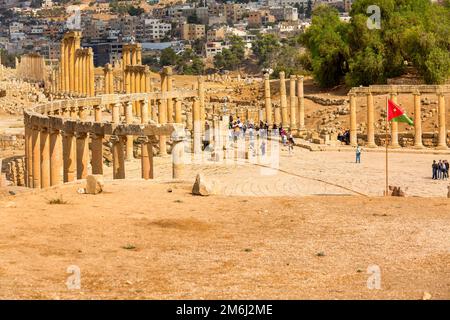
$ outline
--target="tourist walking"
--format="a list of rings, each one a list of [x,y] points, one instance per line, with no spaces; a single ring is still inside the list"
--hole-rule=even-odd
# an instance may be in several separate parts
[[[360,163],[361,161],[361,152],[362,150],[360,146],[358,145],[357,144],[356,151],[356,163]]]
[[[433,180],[437,180],[438,178],[438,163],[437,165],[436,160],[433,160],[432,169],[432,178]]]
[[[449,166],[450,166],[448,161],[446,160],[444,160],[445,172],[444,170],[445,176],[445,177],[448,181],[449,175]]]
[[[293,151],[295,143],[292,133],[293,132],[289,132],[288,142],[288,146],[289,154],[293,153]]]

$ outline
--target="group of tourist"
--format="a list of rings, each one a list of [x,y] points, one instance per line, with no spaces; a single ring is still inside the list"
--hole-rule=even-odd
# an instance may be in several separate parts
[[[439,160],[437,163],[436,160],[433,160],[432,169],[432,179],[435,180],[447,180],[449,176],[449,162],[446,160]]]
[[[241,139],[246,139],[248,136],[249,144],[249,150],[256,156],[255,141],[258,136],[259,138],[259,148],[263,157],[266,152],[267,139],[269,134],[277,133],[279,135],[282,145],[288,147],[289,154],[293,153],[295,142],[291,131],[284,128],[280,125],[274,124],[271,128],[267,122],[260,121],[259,124],[255,124],[251,121],[243,121],[238,117],[235,119],[230,115],[228,127],[229,133],[228,133],[230,141],[237,142]],[[209,148],[212,137],[212,129],[207,120],[205,123],[205,136],[203,142],[203,150],[207,150]]]

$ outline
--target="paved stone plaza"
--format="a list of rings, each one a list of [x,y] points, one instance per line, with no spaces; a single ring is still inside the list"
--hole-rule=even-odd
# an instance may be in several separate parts
[[[281,149],[279,170],[269,171],[258,165],[242,162],[235,164],[221,164],[206,160],[199,164],[193,164],[185,165],[185,172],[182,177],[183,180],[194,180],[196,174],[201,172],[216,185],[216,189],[220,194],[231,195],[264,196],[295,196],[318,195],[355,195],[359,193],[371,196],[381,196],[384,190],[385,182],[385,152],[363,152],[361,164],[356,164],[354,152],[348,151],[344,152],[332,151],[312,152],[302,148],[296,147],[293,154],[289,155],[285,148]],[[390,177],[389,184],[407,188],[407,196],[436,197],[446,197],[448,181],[441,180],[435,181],[431,179],[431,164],[433,160],[450,159],[450,154],[389,153],[389,171]],[[155,180],[170,180],[172,167],[170,157],[161,158],[155,157]],[[139,159],[126,162],[128,178],[140,179]],[[105,167],[105,174],[107,179],[112,177],[111,168]]]

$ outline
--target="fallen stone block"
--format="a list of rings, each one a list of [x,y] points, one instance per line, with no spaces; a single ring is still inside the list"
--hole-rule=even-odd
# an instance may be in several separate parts
[[[85,192],[88,194],[93,194],[93,195],[101,193],[103,190],[104,184],[103,179],[103,175],[88,175],[86,179],[86,185]]]
[[[209,196],[212,192],[212,186],[206,181],[205,177],[201,174],[197,174],[195,182],[192,189],[192,194],[194,195]]]
[[[405,188],[405,191],[402,190],[401,187],[393,186],[389,186],[389,190],[391,191],[390,195],[392,196],[401,197],[405,197],[406,195],[406,190],[409,188]]]

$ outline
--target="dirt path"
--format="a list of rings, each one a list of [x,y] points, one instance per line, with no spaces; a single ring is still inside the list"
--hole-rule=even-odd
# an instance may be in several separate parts
[[[110,299],[163,298],[256,298],[318,299],[331,298],[373,299],[390,298],[421,299],[424,292],[429,292],[434,299],[450,299],[450,202],[446,199],[393,199],[340,196],[300,197],[194,197],[189,194],[190,184],[159,184],[141,181],[116,181],[106,186],[106,192],[96,196],[80,195],[75,192],[80,185],[67,185],[38,193],[33,192],[0,198],[0,258],[0,298],[65,298],[76,299],[105,298]],[[381,271],[381,290],[367,289],[367,267],[377,264]],[[81,290],[68,290],[65,282],[70,275],[65,271],[72,265],[79,266],[81,274]],[[61,198],[69,203],[50,206],[48,200]]]

